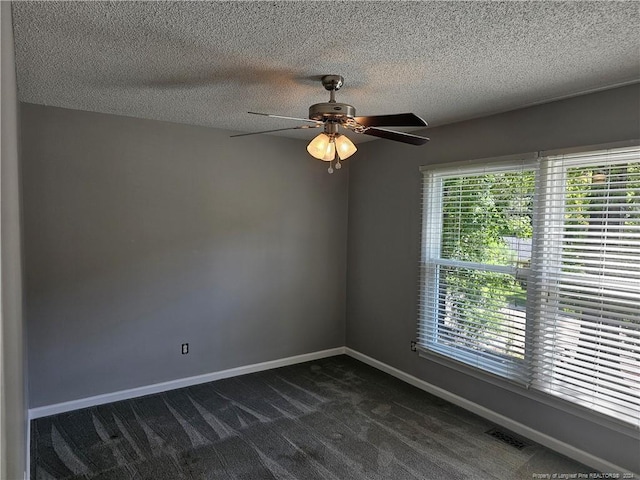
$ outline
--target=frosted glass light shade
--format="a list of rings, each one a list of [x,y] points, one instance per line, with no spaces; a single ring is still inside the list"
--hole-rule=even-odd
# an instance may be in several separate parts
[[[342,160],[346,159],[352,155],[357,151],[356,147],[350,139],[344,135],[338,134],[335,138],[335,144],[338,156]]]
[[[312,140],[307,147],[307,151],[315,158],[326,161],[332,161],[335,157],[335,144],[330,136],[325,133],[321,133]]]
[[[325,156],[321,160],[328,161],[333,161],[335,158],[336,151],[335,144],[333,140],[331,140],[328,145]]]

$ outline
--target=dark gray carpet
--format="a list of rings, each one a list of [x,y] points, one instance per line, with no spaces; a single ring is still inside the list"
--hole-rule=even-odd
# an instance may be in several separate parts
[[[122,480],[235,479],[250,480],[271,479],[328,480],[421,479],[531,479],[534,474],[590,472],[589,468],[534,444],[519,450],[485,433],[494,425],[445,401],[441,400],[347,356],[340,356],[233,378],[34,420],[31,426],[31,480]]]

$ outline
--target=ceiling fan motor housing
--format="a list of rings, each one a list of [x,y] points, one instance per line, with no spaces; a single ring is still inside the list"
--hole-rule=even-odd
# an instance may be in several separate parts
[[[321,103],[315,104],[309,107],[309,119],[325,122],[326,121],[342,122],[347,119],[355,117],[356,112],[354,107],[348,104],[333,102],[328,102],[326,103]]]

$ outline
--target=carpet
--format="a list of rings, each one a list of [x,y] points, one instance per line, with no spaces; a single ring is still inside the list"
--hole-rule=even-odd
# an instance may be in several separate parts
[[[183,479],[304,480],[531,479],[535,474],[591,472],[589,468],[532,442],[520,449],[485,433],[496,425],[349,357],[343,355],[227,379],[33,420],[31,424],[31,478],[37,480],[175,480]]]

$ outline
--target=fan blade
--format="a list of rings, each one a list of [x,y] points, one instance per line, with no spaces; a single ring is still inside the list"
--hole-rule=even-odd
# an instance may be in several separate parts
[[[285,116],[270,114],[254,112],[247,112],[250,114],[265,116],[273,118],[285,119],[308,122],[316,124],[321,125],[324,123],[319,121],[309,119]]]
[[[316,125],[305,125],[294,127],[276,129],[263,131],[246,133],[232,135],[229,137],[237,137],[253,135],[267,133],[282,131],[300,129],[309,129],[318,128],[322,126],[322,124],[318,124]]]
[[[429,125],[423,119],[412,113],[404,113],[400,114],[383,115],[371,116],[367,116],[355,117],[354,120],[359,124],[366,127],[391,126],[415,126],[417,127]]]
[[[429,141],[429,138],[419,136],[407,133],[377,128],[367,128],[367,129],[359,133],[361,133],[378,137],[390,140],[397,141],[409,144],[416,145],[422,145]]]

